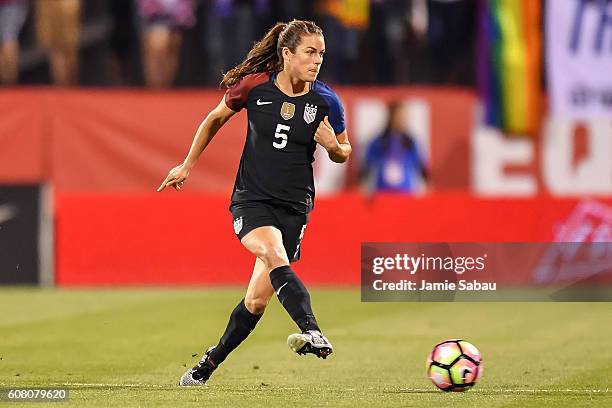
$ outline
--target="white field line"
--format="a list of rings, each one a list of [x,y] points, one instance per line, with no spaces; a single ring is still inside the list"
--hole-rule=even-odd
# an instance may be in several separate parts
[[[587,394],[608,393],[612,393],[612,389],[608,388],[602,389],[569,389],[565,388],[535,389],[489,389],[476,388],[469,390],[469,393],[561,393],[583,393]],[[169,384],[165,385],[157,384],[111,383],[63,383],[50,385],[45,387],[81,387],[104,388],[131,388],[158,389],[179,388],[179,386],[174,384]],[[368,389],[369,391],[394,392],[429,392],[437,390],[432,387],[430,388],[410,388],[388,389]],[[282,387],[282,389],[301,389],[301,387]],[[345,389],[348,391],[354,391],[354,389]]]
[[[492,389],[474,388],[469,390],[469,393],[539,393],[612,393],[612,389],[607,388],[605,389],[539,389]],[[431,391],[433,388],[402,388],[398,391],[409,392],[424,392]]]

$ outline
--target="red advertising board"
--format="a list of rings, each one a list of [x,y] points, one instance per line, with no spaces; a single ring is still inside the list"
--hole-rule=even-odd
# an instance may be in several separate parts
[[[57,202],[57,283],[61,285],[82,285],[153,284],[170,285],[193,284],[247,284],[255,260],[240,244],[233,232],[231,216],[227,208],[229,197],[169,192],[158,194],[59,194]],[[373,200],[352,193],[318,201],[308,226],[302,246],[302,259],[294,267],[306,282],[321,284],[358,284],[360,269],[360,246],[362,242],[461,242],[465,241],[490,242],[546,242],[555,240],[558,234],[568,234],[572,230],[584,239],[592,239],[587,230],[601,230],[601,226],[612,225],[609,218],[612,199],[595,202],[541,197],[530,199],[480,199],[461,192],[416,198],[397,196],[380,196]]]

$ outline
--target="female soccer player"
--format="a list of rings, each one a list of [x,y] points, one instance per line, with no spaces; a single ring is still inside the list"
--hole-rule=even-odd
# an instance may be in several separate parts
[[[321,332],[312,310],[308,291],[289,264],[300,259],[300,246],[315,196],[312,163],[317,142],[326,149],[331,160],[341,163],[346,161],[351,152],[344,121],[343,107],[335,93],[326,85],[316,80],[323,58],[325,47],[322,30],[312,22],[295,20],[289,23],[277,23],[248,53],[246,60],[225,74],[222,82],[228,89],[218,106],[210,112],[199,127],[185,161],[170,172],[157,191],[170,187],[180,190],[200,155],[220,128],[237,112],[246,107],[248,115],[248,130],[230,205],[234,230],[244,247],[256,257],[253,273],[245,296],[232,312],[226,329],[217,345],[209,348],[198,364],[181,377],[179,385],[203,385],[218,366],[253,330],[274,293],[302,332],[288,336],[288,345],[297,354],[311,353],[323,358],[332,353],[332,345]]]

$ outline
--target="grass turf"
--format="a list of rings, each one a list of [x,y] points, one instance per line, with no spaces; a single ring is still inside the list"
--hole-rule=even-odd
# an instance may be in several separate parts
[[[286,345],[286,336],[296,328],[275,299],[252,335],[227,359],[204,388],[179,388],[176,384],[181,374],[198,360],[204,348],[218,341],[230,312],[242,295],[242,290],[228,289],[176,290],[46,290],[13,288],[0,290],[0,387],[69,387],[71,406],[111,407],[142,406],[232,406],[305,406],[557,407],[612,407],[612,303],[360,303],[358,290],[312,290],[315,313],[336,350],[328,360],[292,354]],[[424,377],[426,355],[437,341],[457,337],[468,339],[481,349],[484,361],[484,376],[473,390],[463,393],[442,393]],[[63,405],[35,403],[35,407]]]

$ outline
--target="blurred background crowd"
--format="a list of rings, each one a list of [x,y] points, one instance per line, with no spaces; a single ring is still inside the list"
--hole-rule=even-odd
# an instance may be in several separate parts
[[[218,86],[223,73],[243,59],[250,48],[275,22],[310,18],[322,27],[326,36],[327,56],[320,78],[333,84],[431,84],[474,85],[474,41],[476,9],[472,0],[316,0],[312,1],[248,0],[0,0],[0,79],[3,84],[53,84],[65,86],[145,86],[153,88]]]

